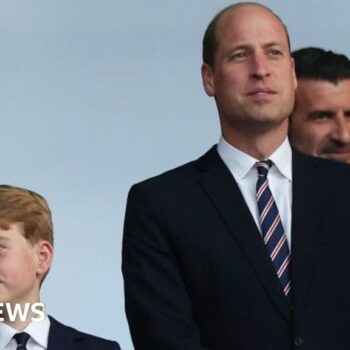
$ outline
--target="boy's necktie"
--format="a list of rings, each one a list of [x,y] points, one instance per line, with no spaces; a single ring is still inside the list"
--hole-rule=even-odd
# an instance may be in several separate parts
[[[256,188],[256,194],[262,235],[266,247],[274,266],[278,277],[282,285],[284,294],[288,297],[291,287],[291,283],[289,271],[290,257],[288,245],[286,236],[276,204],[268,184],[267,174],[272,165],[272,160],[264,160],[256,163],[258,174],[258,178]]]
[[[17,350],[27,350],[26,345],[30,337],[31,336],[27,333],[23,332],[22,333],[18,333],[13,336],[17,343]]]

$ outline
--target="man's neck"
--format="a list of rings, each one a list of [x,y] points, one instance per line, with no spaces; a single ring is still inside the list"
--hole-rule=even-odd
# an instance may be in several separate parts
[[[223,136],[226,141],[236,148],[245,153],[258,160],[262,160],[266,159],[283,143],[287,136],[287,127],[282,126],[284,128],[275,129],[267,131],[263,133],[254,133],[250,131],[249,133],[236,132],[230,129],[228,133],[223,130]]]

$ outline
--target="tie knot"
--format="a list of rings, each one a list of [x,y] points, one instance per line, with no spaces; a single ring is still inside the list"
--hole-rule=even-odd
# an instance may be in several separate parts
[[[14,339],[16,340],[18,348],[23,347],[21,348],[25,348],[25,347],[30,337],[30,335],[28,333],[24,332],[20,333],[18,333],[13,336]]]
[[[266,177],[268,173],[268,172],[272,165],[272,161],[268,159],[269,160],[260,161],[256,163],[257,168],[258,172],[258,175],[262,177]]]

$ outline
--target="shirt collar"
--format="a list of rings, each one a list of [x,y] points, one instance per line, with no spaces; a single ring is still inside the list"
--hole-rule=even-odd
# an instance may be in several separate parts
[[[290,181],[292,181],[292,152],[290,144],[288,138],[286,138],[282,144],[268,157],[275,165],[279,172],[286,178]]]
[[[231,172],[237,182],[243,179],[253,167],[258,160],[243,152],[238,149],[230,144],[221,136],[217,148],[218,152],[220,156]],[[287,136],[282,144],[268,157],[275,165],[278,171],[285,177],[290,181],[292,180],[292,167],[291,163],[292,159],[292,153],[290,145]]]
[[[5,347],[10,341],[14,335],[15,333],[16,335],[17,331],[3,322],[0,322],[0,349],[4,349]]]
[[[48,338],[50,325],[50,321],[46,314],[44,320],[40,321],[33,321],[27,325],[27,327],[21,332],[25,332],[29,334],[32,339],[41,346],[46,349],[48,345]],[[0,322],[0,349],[3,349],[10,341],[16,333],[20,333],[16,330],[3,322]]]
[[[50,326],[50,321],[47,315],[45,313],[45,318],[41,321],[33,321],[30,323],[28,325],[23,331],[29,334],[34,341],[44,348],[47,349],[48,343],[49,330]]]

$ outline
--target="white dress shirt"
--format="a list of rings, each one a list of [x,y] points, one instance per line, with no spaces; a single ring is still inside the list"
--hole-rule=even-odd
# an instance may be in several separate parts
[[[287,137],[282,144],[268,158],[274,163],[269,171],[267,176],[270,189],[274,197],[287,238],[289,248],[291,248],[291,216],[292,194],[292,154],[290,145]],[[261,232],[257,202],[256,197],[256,186],[258,175],[255,163],[260,161],[239,150],[230,144],[221,136],[218,144],[217,149],[220,156],[230,171],[236,181],[241,192],[259,230]]]
[[[24,330],[20,332],[6,324],[0,321],[0,350],[17,350],[17,343],[13,337],[16,333],[27,332],[30,336],[26,346],[27,350],[46,350],[48,345],[48,340],[50,325],[50,321],[46,314],[44,320],[40,321],[33,321],[27,325],[27,326]]]

